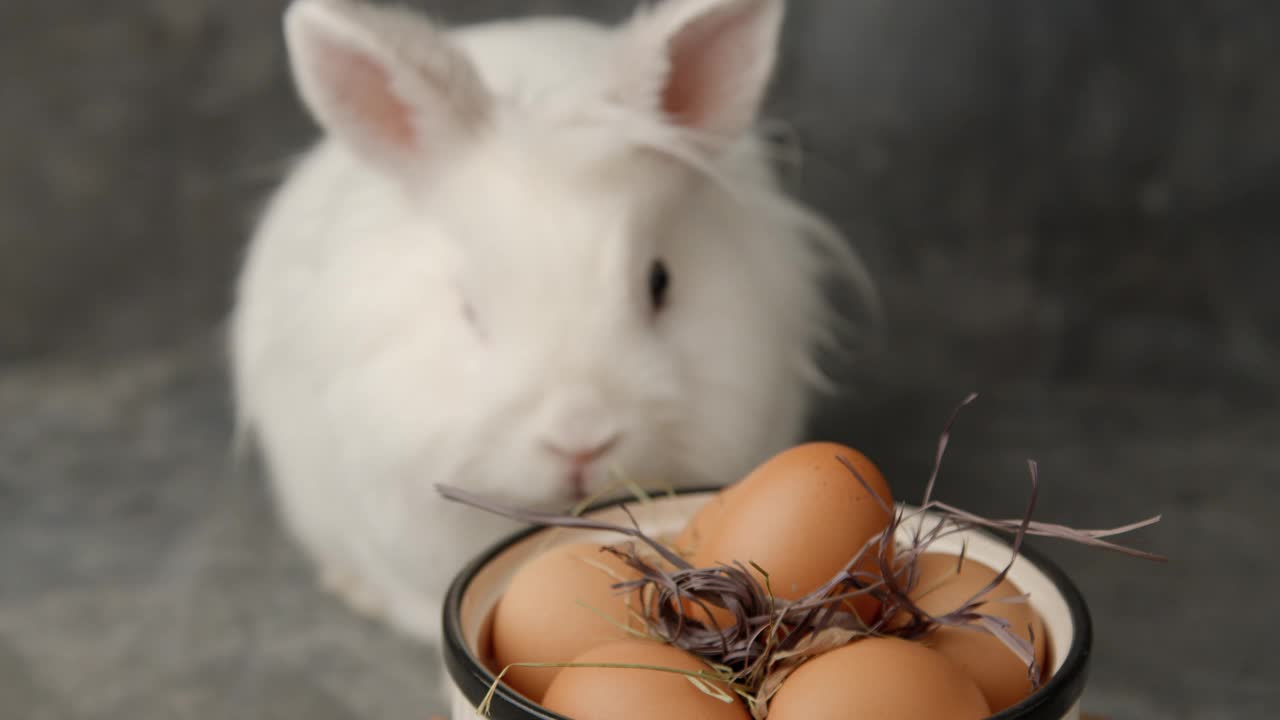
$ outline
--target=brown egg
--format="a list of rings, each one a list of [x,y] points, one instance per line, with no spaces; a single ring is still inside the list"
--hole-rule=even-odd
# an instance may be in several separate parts
[[[766,461],[736,485],[719,513],[717,525],[699,547],[691,562],[700,567],[737,561],[750,568],[752,562],[764,569],[775,597],[795,600],[821,587],[837,574],[862,548],[867,541],[883,532],[891,518],[893,502],[891,491],[877,467],[859,451],[837,443],[817,442],[795,446]],[[879,610],[879,602],[867,594],[854,600],[854,609],[864,621],[871,622]],[[857,569],[878,574],[873,546]],[[838,458],[843,457],[851,463],[874,492],[874,497]],[[726,614],[716,612],[717,622],[730,622]]]
[[[720,684],[716,686],[732,698],[732,702],[725,702],[698,689],[683,675],[646,669],[583,667],[570,667],[562,670],[551,685],[541,704],[547,709],[575,720],[652,720],[656,718],[683,718],[703,720],[749,720],[750,715],[743,701]],[[631,639],[599,646],[576,658],[575,663],[609,663],[654,666],[692,671],[708,670],[706,665],[694,655],[670,645],[643,639]]]
[[[557,546],[535,557],[519,569],[495,608],[492,631],[495,666],[499,671],[512,663],[564,663],[596,646],[630,636],[620,625],[643,631],[643,623],[631,614],[643,609],[637,592],[628,599],[609,587],[620,580],[633,579],[638,575],[614,556],[602,551],[600,543],[578,543]],[[539,701],[560,669],[548,668],[512,667],[502,680],[531,700]]]
[[[919,640],[955,661],[976,681],[994,712],[999,712],[1025,699],[1033,690],[1025,664],[999,639],[989,634],[960,628],[940,628]],[[941,553],[924,553],[918,559],[919,574],[911,598],[921,609],[933,616],[953,611],[989,584],[998,574],[997,570],[967,557],[958,567],[959,556]],[[1002,618],[1012,624],[1011,630],[1025,640],[1029,639],[1029,627],[1034,630],[1034,653],[1040,668],[1045,664],[1046,646],[1042,621],[1032,607],[1024,602],[990,602],[979,607],[978,612]],[[983,597],[992,601],[1021,595],[1019,588],[1006,577],[998,587]]]
[[[686,556],[692,556],[711,534],[718,529],[728,503],[739,486],[735,484],[726,487],[710,496],[671,543],[674,548]]]
[[[972,679],[955,662],[927,647],[904,639],[875,637],[862,639],[809,660],[784,680],[769,705],[768,720],[844,720],[855,716],[869,720],[982,720],[992,714],[982,694]]]

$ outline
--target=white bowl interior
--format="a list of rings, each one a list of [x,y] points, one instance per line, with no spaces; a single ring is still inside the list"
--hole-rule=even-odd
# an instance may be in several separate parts
[[[551,547],[574,542],[614,543],[626,538],[611,532],[553,528],[535,533],[513,544],[478,571],[460,600],[460,627],[466,643],[483,663],[490,664],[489,643],[492,611],[516,571],[524,562]],[[1052,675],[1062,666],[1075,627],[1065,599],[1048,576],[1030,560],[1022,556],[1012,565],[1008,578],[1030,597],[1031,603],[1044,621],[1048,651],[1046,669]],[[708,492],[671,497],[663,496],[644,504],[635,503],[628,506],[641,528],[653,537],[663,539],[676,535],[700,507],[712,496]],[[958,553],[964,544],[967,557],[998,569],[1009,562],[1011,550],[1009,545],[985,533],[967,531],[939,539],[931,547],[940,551]],[[898,531],[901,538],[913,532],[918,523],[931,524],[940,520],[937,516],[913,512],[914,508],[907,506],[906,519]],[[610,507],[594,513],[592,517],[624,525],[631,524],[627,515],[620,507]]]

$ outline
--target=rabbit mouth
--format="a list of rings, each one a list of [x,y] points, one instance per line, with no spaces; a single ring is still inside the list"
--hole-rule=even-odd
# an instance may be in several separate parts
[[[570,473],[567,481],[572,499],[575,503],[584,500],[588,496],[587,487],[588,481],[585,468],[580,466],[574,468]]]

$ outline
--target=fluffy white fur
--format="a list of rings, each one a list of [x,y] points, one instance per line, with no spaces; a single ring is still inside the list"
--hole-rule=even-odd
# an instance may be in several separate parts
[[[821,380],[812,359],[835,325],[820,284],[829,272],[865,287],[865,276],[841,239],[817,217],[778,192],[753,127],[774,66],[782,0],[667,0],[612,28],[566,18],[531,19],[442,30],[409,11],[342,0],[294,0],[284,23],[297,87],[326,137],[302,158],[268,205],[245,260],[230,336],[239,421],[264,454],[281,516],[330,586],[354,606],[426,641],[438,639],[442,595],[460,565],[512,527],[506,522],[438,498],[435,483],[453,484],[525,504],[563,509],[571,503],[571,462],[549,447],[586,449],[614,439],[607,453],[584,470],[589,491],[603,490],[617,473],[645,485],[723,484],[802,437],[811,395]],[[669,305],[656,315],[649,304],[648,272],[657,257],[671,270]]]

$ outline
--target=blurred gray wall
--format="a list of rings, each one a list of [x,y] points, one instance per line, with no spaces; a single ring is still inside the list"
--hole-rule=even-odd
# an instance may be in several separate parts
[[[856,237],[879,277],[889,301],[892,352],[897,370],[975,379],[997,375],[1126,383],[1180,383],[1225,379],[1251,391],[1277,388],[1280,303],[1274,301],[1280,230],[1280,3],[1269,0],[793,0],[784,62],[770,111],[793,124],[807,157],[795,187]],[[283,0],[18,1],[0,2],[0,364],[73,354],[86,358],[174,341],[218,327],[229,306],[231,282],[257,208],[287,160],[315,138],[288,82],[278,29]],[[469,21],[511,12],[572,10],[615,21],[627,15],[631,1],[417,0],[444,20]]]

